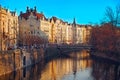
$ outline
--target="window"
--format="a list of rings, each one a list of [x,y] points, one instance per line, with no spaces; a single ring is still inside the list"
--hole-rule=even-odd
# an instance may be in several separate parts
[[[4,23],[3,21],[3,25],[4,27]]]
[[[30,27],[33,27],[32,23],[31,25],[30,23]]]
[[[33,31],[31,31],[31,34],[33,34]]]
[[[38,32],[37,32],[38,34],[40,33]]]

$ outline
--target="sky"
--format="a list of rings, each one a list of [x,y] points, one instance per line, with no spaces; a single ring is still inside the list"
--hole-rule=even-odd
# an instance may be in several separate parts
[[[51,18],[52,16],[56,16],[58,18],[62,19],[64,21],[68,21],[66,22],[71,23],[73,22],[73,18],[77,19],[76,20],[76,23],[79,24],[99,24],[102,19],[103,19],[105,12],[106,7],[110,6],[111,8],[115,8],[116,6],[116,5],[120,4],[120,0],[0,0],[0,4],[1,6],[6,8],[10,10],[11,11],[12,11],[16,10],[18,15],[20,14],[20,11],[25,12],[26,10],[27,5],[30,8],[34,8],[35,5],[37,7],[37,11],[39,12],[43,12],[46,18]]]

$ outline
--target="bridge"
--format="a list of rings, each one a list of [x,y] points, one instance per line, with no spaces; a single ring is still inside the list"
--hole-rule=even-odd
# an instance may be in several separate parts
[[[82,49],[86,49],[90,50],[92,47],[92,45],[74,45],[76,46],[72,45],[74,46],[57,46],[57,49],[60,50],[61,53],[64,53],[72,51],[77,51]]]

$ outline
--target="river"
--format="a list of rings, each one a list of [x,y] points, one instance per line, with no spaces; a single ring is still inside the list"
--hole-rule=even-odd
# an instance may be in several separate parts
[[[107,61],[99,60],[91,58],[88,50],[83,50],[76,52],[74,52],[66,53],[70,55],[64,56],[63,55],[53,59],[42,60],[42,61],[35,65],[24,68],[15,72],[1,76],[0,75],[0,80],[120,80],[120,66],[116,64],[111,63]]]

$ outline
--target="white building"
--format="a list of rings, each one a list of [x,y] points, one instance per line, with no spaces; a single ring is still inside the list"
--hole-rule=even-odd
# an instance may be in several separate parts
[[[36,8],[35,6],[33,10],[32,7],[30,10],[28,6],[26,12],[27,13],[22,13],[21,11],[19,18],[19,27],[20,31],[19,29],[20,33],[20,41],[21,39],[20,43],[21,45],[25,45],[29,46],[34,45],[39,45],[43,43],[46,43],[48,40],[47,36],[48,34],[44,31],[46,28],[46,22],[45,17],[42,13],[38,13],[36,9]],[[43,26],[44,24],[44,28]]]

